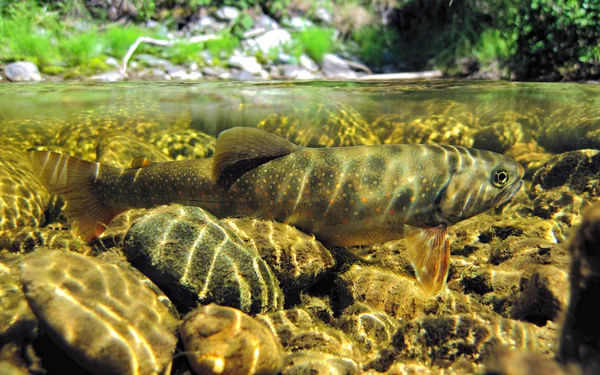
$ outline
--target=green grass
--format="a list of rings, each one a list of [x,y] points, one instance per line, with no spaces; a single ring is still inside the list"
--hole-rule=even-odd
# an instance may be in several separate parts
[[[332,28],[314,27],[310,27],[296,34],[296,38],[303,51],[314,60],[318,62],[322,61],[325,54],[333,51],[334,47],[334,42],[333,37],[334,31]]]

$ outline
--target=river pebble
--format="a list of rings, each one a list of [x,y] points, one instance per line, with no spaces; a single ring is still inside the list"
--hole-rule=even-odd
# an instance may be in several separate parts
[[[129,261],[162,288],[177,307],[186,313],[198,304],[216,303],[221,305],[233,307],[252,314],[282,309],[283,297],[278,281],[267,264],[241,240],[214,216],[198,207],[189,207],[177,205],[159,207],[150,211],[131,226],[125,237],[123,249]]]
[[[90,257],[62,251],[41,249],[31,254],[21,267],[21,278],[27,299],[37,318],[43,323],[45,330],[56,343],[87,370],[95,374],[117,373],[121,374],[158,373],[170,367],[171,359],[177,341],[174,335],[178,320],[160,300],[158,295],[141,282],[138,275],[128,268]]]
[[[260,322],[238,310],[233,308],[211,304],[196,308],[185,317],[181,326],[180,333],[188,359],[195,373],[199,375],[221,374],[226,375],[260,374],[262,375],[277,374],[282,367],[283,357],[281,346],[268,328]]]

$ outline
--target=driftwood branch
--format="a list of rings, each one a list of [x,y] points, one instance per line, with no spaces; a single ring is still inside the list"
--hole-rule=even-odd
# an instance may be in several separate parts
[[[210,34],[212,35],[202,35],[193,37],[189,39],[171,39],[169,40],[157,39],[149,37],[139,37],[129,48],[125,56],[124,55],[122,66],[120,70],[122,75],[126,76],[128,63],[130,59],[134,53],[141,43],[143,43],[167,47],[179,43],[200,43],[220,38],[219,36]]]

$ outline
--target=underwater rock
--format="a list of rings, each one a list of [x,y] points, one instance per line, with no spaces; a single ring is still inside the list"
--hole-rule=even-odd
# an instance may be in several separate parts
[[[524,178],[530,180],[536,171],[554,155],[547,152],[536,143],[531,141],[526,143],[518,142],[513,145],[504,152],[504,155],[512,158],[520,164],[525,168]]]
[[[330,296],[328,295],[318,297],[305,293],[301,293],[300,298],[301,302],[299,306],[304,310],[311,314],[327,325],[331,325],[336,318],[333,310],[331,306]],[[327,285],[329,291],[329,285]]]
[[[495,265],[503,264],[503,266],[512,268],[516,270],[521,270],[530,265],[535,264],[549,264],[565,270],[567,269],[570,261],[570,257],[565,247],[560,244],[543,239],[536,238],[531,235],[526,237],[511,237],[499,243],[492,248],[488,262]],[[552,230],[552,223],[548,223],[549,230]],[[544,226],[540,226],[540,230],[544,230]]]
[[[124,267],[97,259],[64,251],[38,250],[27,257],[21,267],[21,279],[29,304],[51,338],[74,359],[90,372],[97,374],[113,373],[130,374],[160,372],[170,367],[171,359],[177,340],[174,334],[178,320],[160,300],[157,294],[140,281],[139,275]]]
[[[484,362],[484,369],[483,375],[529,375],[533,374],[556,375],[574,375],[579,371],[569,371],[563,368],[553,360],[537,353],[523,352],[525,351],[499,349],[494,351],[493,355],[489,356]]]
[[[108,106],[89,111],[85,111],[72,115],[56,134],[52,142],[53,145],[68,150],[68,154],[85,160],[96,161],[96,149],[101,136],[110,131],[118,132],[143,142],[146,139],[150,139],[156,134],[167,128],[174,132],[189,127],[191,120],[190,114],[186,112],[177,112],[176,116],[171,112],[162,110],[158,105],[140,101],[125,101],[119,101],[118,106]]]
[[[135,158],[142,157],[154,162],[162,162],[173,160],[154,146],[137,140],[130,135],[119,132],[109,132],[100,137],[97,144],[96,153],[96,161],[102,164],[106,164],[120,168],[132,168],[132,162]]]
[[[543,127],[540,127],[537,136],[538,143],[548,150],[557,153],[574,150],[589,149],[600,149],[600,112],[595,104],[589,104],[573,104],[557,109],[548,116]]]
[[[332,269],[335,264],[335,260],[330,252],[319,242],[315,239],[314,235],[308,235],[291,226],[277,222],[246,218],[237,219],[233,218],[221,220],[231,230],[268,264],[279,280],[284,290],[295,290],[308,288]]]
[[[364,303],[382,311],[397,319],[413,319],[423,313],[427,299],[416,279],[407,276],[403,276],[374,266],[363,266],[354,264],[347,272],[336,277],[335,285],[340,295],[340,308],[344,308],[358,302]]]
[[[159,134],[149,141],[160,149],[164,153],[168,155],[175,160],[186,160],[211,157],[215,152],[216,138],[200,131],[189,129],[177,131],[170,130]]]
[[[427,118],[422,118],[416,119],[406,124],[403,130],[403,143],[420,143],[447,144],[468,147],[472,147],[474,142],[473,137],[473,130],[467,125],[463,124],[454,118],[442,116],[434,115]]]
[[[124,244],[124,240],[128,230],[136,221],[149,213],[150,209],[133,209],[123,212],[125,213],[120,214],[111,222],[106,230],[96,239],[90,244],[92,248],[99,251],[103,251],[111,249],[121,249]]]
[[[475,148],[493,151],[499,153],[503,153],[512,147],[518,142],[524,141],[527,138],[526,133],[521,124],[513,122],[499,122],[483,127],[473,134],[473,147]]]
[[[41,119],[30,119],[4,120],[0,121],[0,139],[6,143],[11,144],[20,150],[27,150],[31,148],[48,145],[51,141],[58,128],[62,123],[60,119],[46,118]]]
[[[44,210],[48,203],[50,196],[46,189],[36,177],[27,155],[23,152],[11,145],[0,142],[0,146],[2,150],[0,153],[0,230],[12,229],[19,227],[31,226],[36,227],[42,225],[45,219]]]
[[[531,267],[524,272],[519,283],[519,293],[511,310],[511,317],[517,319],[527,321],[541,326],[545,325],[548,320],[552,321],[556,321],[560,315],[566,310],[567,304],[569,298],[568,275],[565,271],[551,265],[539,265],[534,267]]]
[[[312,103],[300,109],[295,109],[293,113],[288,116],[273,114],[256,124],[258,128],[280,136],[289,140],[296,145],[306,147],[331,147],[361,145],[372,145],[381,144],[380,139],[373,133],[373,129],[360,113],[350,106],[340,105],[332,108],[319,103]]]
[[[196,308],[185,317],[181,326],[180,333],[188,359],[195,373],[200,375],[219,374],[229,375],[244,374],[262,374],[266,375],[278,373],[283,363],[283,353],[281,347],[269,329],[257,320],[233,308],[211,304]]]
[[[570,282],[570,299],[564,320],[558,357],[563,364],[575,363],[579,364],[584,375],[600,374],[600,321],[597,314],[598,304],[598,296],[600,296],[600,202],[597,202],[585,211],[582,222],[575,232],[569,245],[572,256],[569,276]]]
[[[530,188],[528,192],[532,199],[537,197],[543,192],[558,188],[563,186],[567,187],[575,193],[587,199],[592,199],[595,197],[600,197],[600,150],[578,150],[557,155],[546,162],[535,174]]]
[[[268,265],[241,240],[215,217],[200,208],[175,205],[159,207],[150,211],[133,225],[126,234],[123,250],[130,262],[163,289],[180,311],[189,311],[198,304],[215,303],[240,309],[245,312],[253,314],[281,309],[283,296],[276,279]]]
[[[463,361],[479,363],[489,355],[499,346],[511,349],[522,349],[549,355],[552,347],[554,332],[549,328],[541,328],[534,325],[500,317],[494,314],[460,314],[452,316],[426,317],[407,322],[400,327],[394,338],[394,345],[398,351],[398,360],[412,361],[417,360],[426,365],[430,365],[446,368],[459,361]]]
[[[74,235],[73,231],[67,230],[58,230],[48,227],[22,227],[19,228],[0,231],[0,249],[6,249],[12,252],[27,253],[33,251],[38,247],[46,247],[54,250],[59,249],[66,250],[83,254],[91,254],[92,250],[87,244]]]
[[[36,336],[37,332],[37,320],[27,301],[23,292],[19,275],[19,265],[23,257],[19,255],[0,253],[0,347],[10,342],[20,343],[29,340]]]
[[[284,362],[284,366],[280,373],[283,375],[300,375],[317,374],[340,375],[352,375],[361,373],[359,364],[355,362],[353,358],[345,358],[334,356],[319,352],[301,351],[300,352],[292,353],[285,357]]]
[[[569,226],[573,226],[577,224],[581,221],[581,212],[590,204],[589,200],[577,194],[563,186],[563,187],[553,189],[549,191],[540,192],[533,201],[533,214],[543,219],[563,222]]]
[[[365,362],[369,362],[377,359],[380,350],[390,344],[399,326],[399,322],[391,317],[387,314],[368,305],[360,303],[356,303],[343,310],[339,319],[336,325],[352,339],[359,347],[365,358]]]
[[[323,324],[320,320],[307,310],[298,308],[257,315],[256,318],[268,326],[281,343],[287,352],[307,351],[324,353],[330,355],[341,357],[353,358],[359,361],[361,357],[361,353],[351,340],[347,337],[345,333],[333,327]]]

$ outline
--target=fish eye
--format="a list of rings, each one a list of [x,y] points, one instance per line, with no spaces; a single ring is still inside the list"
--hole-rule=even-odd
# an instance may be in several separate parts
[[[509,180],[509,174],[507,170],[503,168],[499,168],[493,173],[492,177],[492,181],[493,185],[497,187],[501,187],[507,184]]]

